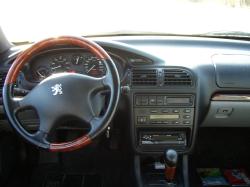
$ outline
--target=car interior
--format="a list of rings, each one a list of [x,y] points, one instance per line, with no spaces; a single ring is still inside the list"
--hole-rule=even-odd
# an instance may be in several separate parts
[[[14,43],[0,26],[0,186],[8,187],[178,187],[227,186],[250,186],[250,39],[250,35],[237,33],[210,35],[166,34],[143,33],[99,35],[67,35],[53,36],[29,43]]]

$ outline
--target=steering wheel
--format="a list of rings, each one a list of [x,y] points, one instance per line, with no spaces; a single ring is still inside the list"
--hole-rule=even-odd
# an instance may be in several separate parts
[[[16,131],[27,141],[39,147],[55,152],[71,151],[85,146],[89,144],[99,135],[104,131],[109,124],[116,110],[118,104],[120,93],[120,84],[119,75],[116,67],[109,55],[105,51],[105,50],[96,43],[85,38],[68,36],[64,36],[56,38],[50,38],[39,42],[22,52],[14,61],[7,74],[3,88],[3,97],[4,109],[11,124]],[[105,64],[106,68],[106,73],[102,78],[97,78],[86,75],[74,73],[61,73],[52,75],[48,77],[35,86],[27,95],[22,98],[18,98],[13,96],[14,85],[20,72],[25,64],[29,63],[29,60],[38,53],[49,48],[57,46],[58,45],[71,45],[86,49],[88,50]],[[74,117],[90,125],[90,131],[85,135],[72,141],[57,143],[49,142],[48,135],[55,126],[63,117]],[[17,117],[18,112],[27,108],[34,108],[36,111],[40,120],[39,128],[36,133],[30,133],[23,128]],[[93,104],[90,99],[99,92],[107,89],[110,89],[110,98],[104,114],[97,117],[93,111]]]

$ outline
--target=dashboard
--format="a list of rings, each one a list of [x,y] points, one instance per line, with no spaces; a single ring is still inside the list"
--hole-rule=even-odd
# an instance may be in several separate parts
[[[138,36],[92,38],[108,52],[117,67],[120,76],[122,93],[121,100],[126,101],[120,103],[118,110],[124,117],[120,119],[121,115],[115,117],[114,122],[121,126],[125,126],[129,131],[131,144],[135,152],[142,154],[154,154],[161,153],[166,147],[173,148],[182,153],[190,153],[194,146],[199,128],[208,127],[250,127],[250,119],[248,115],[250,111],[250,42],[230,39],[224,39],[193,37]],[[30,65],[25,67],[20,74],[16,88],[28,90],[33,86],[54,73],[67,72],[78,73],[96,77],[105,76],[106,69],[101,60],[92,55],[88,51],[70,46],[63,46],[44,51],[31,59]],[[2,62],[0,75],[3,83],[6,73],[16,55],[11,55]],[[31,115],[26,115],[27,124],[31,125],[35,123]],[[0,119],[1,124],[7,123],[6,119],[3,114]]]

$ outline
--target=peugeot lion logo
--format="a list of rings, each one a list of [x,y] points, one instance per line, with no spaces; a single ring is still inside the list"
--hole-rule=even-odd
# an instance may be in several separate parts
[[[51,87],[53,95],[55,96],[58,95],[62,95],[63,93],[62,88],[62,84],[55,84],[55,85]]]

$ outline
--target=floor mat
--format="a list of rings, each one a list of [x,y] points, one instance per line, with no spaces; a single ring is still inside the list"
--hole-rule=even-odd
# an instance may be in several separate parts
[[[59,175],[57,174],[51,175],[52,174],[48,175],[46,180],[45,180],[41,186],[46,187],[102,187],[102,179],[100,176],[96,175],[87,175],[73,174],[69,174]]]
[[[101,175],[95,174],[87,174],[83,172],[74,172],[62,169],[63,168],[57,167],[41,167],[33,173],[32,179],[30,185],[30,187],[103,187],[103,179]]]

